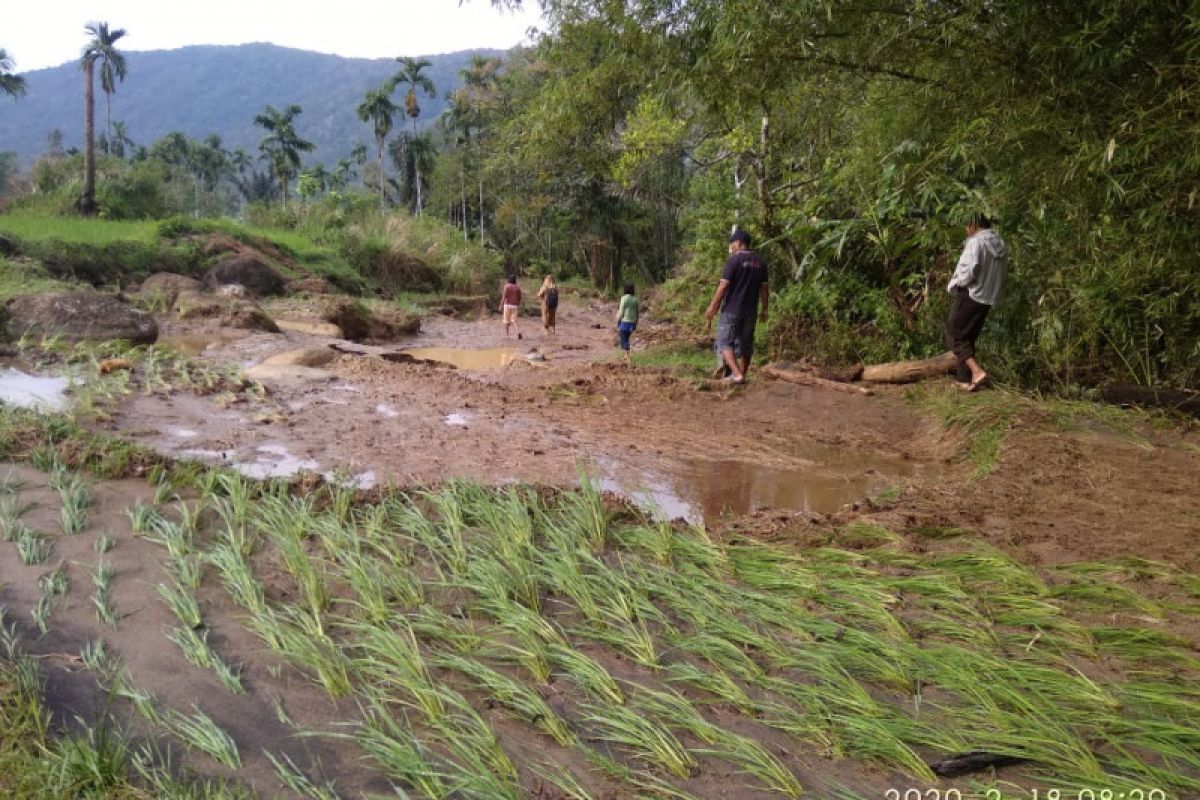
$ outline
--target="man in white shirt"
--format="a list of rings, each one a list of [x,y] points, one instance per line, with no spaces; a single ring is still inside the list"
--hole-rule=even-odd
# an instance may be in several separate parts
[[[1007,270],[1008,251],[1001,237],[992,230],[990,219],[978,213],[966,227],[967,240],[947,289],[955,297],[947,324],[947,341],[958,360],[956,380],[960,388],[974,392],[987,381],[988,376],[976,360],[975,345],[989,311],[999,300]]]

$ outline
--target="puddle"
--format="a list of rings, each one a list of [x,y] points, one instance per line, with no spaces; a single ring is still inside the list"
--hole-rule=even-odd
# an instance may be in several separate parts
[[[256,479],[263,479],[275,477],[288,477],[302,471],[317,471],[320,465],[314,460],[299,457],[291,453],[284,445],[261,445],[256,448],[257,458],[252,462],[239,462],[232,465],[235,470],[248,477]]]
[[[64,393],[69,383],[66,378],[33,376],[13,368],[7,368],[0,372],[0,402],[19,407],[51,411],[61,411],[67,408],[68,402]]]
[[[168,427],[166,430],[169,435],[176,438],[187,439],[195,438],[199,435],[197,431],[179,427]]]
[[[373,488],[379,483],[374,470],[367,470],[361,473],[349,475],[343,472],[333,471],[321,473],[328,482],[350,488],[365,490]]]
[[[599,460],[598,488],[623,495],[647,512],[669,519],[681,518],[696,525],[729,514],[743,515],[761,507],[830,514],[845,505],[878,493],[915,472],[912,463],[877,456],[832,455],[829,463],[814,463],[813,468],[787,469],[737,461],[711,461],[699,460],[683,462],[661,471],[646,470],[610,459]]]
[[[403,350],[403,354],[417,360],[435,361],[451,365],[459,369],[470,370],[479,370],[499,368],[507,366],[521,357],[516,348],[507,347],[476,349],[428,347]]]
[[[444,424],[448,426],[467,426],[469,421],[468,417],[465,413],[457,412],[452,412],[444,416],[443,419]]]
[[[400,412],[398,411],[391,405],[386,403],[380,403],[375,408],[376,413],[386,417],[393,418],[399,416]]]

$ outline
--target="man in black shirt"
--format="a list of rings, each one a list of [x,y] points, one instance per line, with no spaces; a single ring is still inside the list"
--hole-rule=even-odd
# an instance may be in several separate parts
[[[715,294],[705,313],[708,324],[720,312],[717,329],[715,347],[729,373],[725,380],[739,384],[744,382],[753,352],[756,319],[766,322],[768,317],[768,269],[765,261],[751,249],[751,239],[745,231],[737,230],[730,236],[728,258]]]

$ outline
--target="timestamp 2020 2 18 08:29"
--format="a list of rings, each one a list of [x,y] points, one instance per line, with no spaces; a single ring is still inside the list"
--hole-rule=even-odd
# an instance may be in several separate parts
[[[886,790],[883,800],[1177,800],[1159,788],[1141,788],[1117,789],[1084,787],[1070,790],[1037,788],[1021,789],[1014,787],[1006,791],[991,787],[978,792],[964,793],[959,789],[915,788],[893,788]]]

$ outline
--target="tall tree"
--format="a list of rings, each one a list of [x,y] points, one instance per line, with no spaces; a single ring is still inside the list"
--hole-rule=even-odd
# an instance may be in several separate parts
[[[4,49],[0,47],[0,94],[6,94],[14,98],[19,97],[25,93],[25,77],[12,73],[15,65],[13,60]]]
[[[96,64],[100,62],[102,77],[107,65],[113,76],[118,75],[123,79],[126,70],[124,58],[115,48],[115,43],[127,34],[124,29],[110,29],[107,22],[90,22],[85,27],[85,31],[91,38],[84,48],[80,63],[85,76],[85,153],[85,171],[83,191],[77,203],[78,210],[85,215],[94,215],[97,210],[95,199],[95,143],[94,120],[94,75]]]
[[[436,94],[435,86],[429,77],[422,74],[423,70],[432,65],[428,59],[416,59],[409,57],[399,57],[395,60],[400,63],[401,67],[392,80],[392,89],[401,84],[408,84],[408,89],[405,96],[405,112],[412,121],[412,138],[415,142],[417,135],[417,120],[421,112],[417,97],[417,90],[421,89],[429,98],[434,98]],[[421,179],[418,171],[415,182],[417,187],[416,206],[416,215],[421,213],[422,200],[420,188]]]
[[[281,111],[269,105],[264,112],[255,117],[254,123],[267,131],[267,135],[260,141],[260,149],[265,159],[269,162],[279,184],[281,199],[286,208],[288,194],[288,182],[301,164],[300,152],[311,152],[314,148],[313,143],[303,139],[295,132],[294,119],[303,111],[299,105],[291,104]]]
[[[391,86],[385,86],[380,88],[370,90],[357,108],[357,114],[363,122],[373,122],[373,131],[378,148],[378,158],[380,177],[380,210],[384,210],[385,198],[384,145],[393,125],[393,116],[400,109],[390,100]]]

